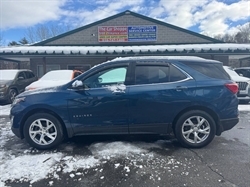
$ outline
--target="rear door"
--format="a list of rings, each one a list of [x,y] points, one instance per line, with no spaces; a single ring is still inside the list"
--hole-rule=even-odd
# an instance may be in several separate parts
[[[134,85],[129,87],[129,112],[130,120],[129,131],[131,134],[136,133],[154,133],[161,134],[167,133],[168,129],[168,124],[171,124],[176,113],[180,111],[191,103],[191,101],[195,94],[194,90],[196,86],[195,80],[173,65],[169,63],[155,63],[145,62],[141,63],[135,63],[135,70],[134,72],[135,76]]]

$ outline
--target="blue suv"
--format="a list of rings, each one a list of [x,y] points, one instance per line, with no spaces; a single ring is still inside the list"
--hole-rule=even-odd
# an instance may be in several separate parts
[[[24,138],[32,146],[39,149],[49,149],[58,145],[65,138],[81,135],[134,134],[165,134],[174,133],[177,139],[184,147],[199,148],[207,145],[213,140],[214,136],[232,128],[238,123],[238,101],[237,97],[238,85],[230,79],[229,75],[224,70],[221,62],[195,57],[145,56],[147,57],[129,57],[119,58],[103,63],[92,68],[68,83],[57,87],[31,91],[27,91],[17,96],[12,106],[11,113],[12,130],[17,137]]]

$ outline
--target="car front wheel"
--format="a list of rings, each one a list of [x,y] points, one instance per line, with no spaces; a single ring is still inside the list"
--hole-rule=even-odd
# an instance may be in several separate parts
[[[190,111],[185,113],[178,119],[174,129],[177,140],[185,147],[196,148],[200,148],[205,146],[209,144],[213,139],[215,135],[216,131],[216,126],[214,121],[212,117],[207,113],[203,111],[195,110]]]
[[[12,103],[17,95],[18,94],[16,90],[14,89],[10,89],[9,92],[9,102]]]
[[[24,125],[24,136],[27,142],[32,146],[38,149],[49,149],[54,147],[60,144],[63,138],[63,133],[62,126],[57,118],[50,114],[46,113],[38,113],[29,117],[26,121]]]

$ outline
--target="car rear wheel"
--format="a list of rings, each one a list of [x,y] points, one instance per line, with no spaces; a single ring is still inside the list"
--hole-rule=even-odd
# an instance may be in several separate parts
[[[203,111],[196,110],[192,110],[183,114],[177,121],[174,131],[175,131],[175,135],[178,141],[185,147],[196,148],[200,148],[205,146],[209,144],[213,139],[215,135],[216,131],[216,126],[214,121],[212,117],[207,113]]]
[[[14,89],[10,89],[9,92],[9,102],[12,103],[17,95],[18,94],[16,90]]]
[[[49,149],[54,147],[60,144],[63,139],[63,133],[62,126],[58,119],[52,115],[47,113],[38,113],[29,117],[26,121],[24,125],[24,136],[27,142],[32,146],[38,149]]]

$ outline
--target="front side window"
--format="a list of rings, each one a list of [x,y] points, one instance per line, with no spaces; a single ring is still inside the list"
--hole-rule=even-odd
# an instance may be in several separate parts
[[[127,70],[127,67],[116,67],[118,68],[107,69],[99,72],[91,76],[84,80],[83,79],[83,84],[89,88],[96,88],[103,87],[111,85],[122,84],[125,82]]]
[[[18,77],[18,79],[25,79],[26,77],[25,78],[25,73],[23,72],[19,72]]]
[[[186,75],[184,74],[179,70],[173,66],[169,65],[169,66],[148,65],[138,65],[137,67],[136,65],[135,78],[135,82],[137,85],[140,84],[151,84],[156,83],[173,82],[182,80],[186,78]]]

